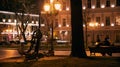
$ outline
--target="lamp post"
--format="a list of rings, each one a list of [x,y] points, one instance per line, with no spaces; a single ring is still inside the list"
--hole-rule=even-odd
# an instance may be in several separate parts
[[[85,39],[86,45],[85,45],[87,49],[88,44],[87,46],[88,41],[87,36],[87,23],[86,21],[84,26],[85,28]]]
[[[93,28],[92,39],[93,37],[92,41],[92,45],[94,45],[94,28],[98,26],[98,23],[92,22],[88,24],[90,25],[89,26]]]
[[[50,25],[51,29],[50,27],[51,34],[51,38],[50,45],[51,43],[50,55],[54,56],[54,47],[53,43],[54,39],[53,35],[54,29],[54,24],[53,26],[55,16],[59,13],[57,12],[61,10],[61,5],[58,1],[50,0],[49,3],[45,3],[44,8],[45,13],[49,14],[51,21]]]

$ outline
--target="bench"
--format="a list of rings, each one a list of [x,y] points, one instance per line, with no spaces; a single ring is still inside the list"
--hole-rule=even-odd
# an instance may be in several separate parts
[[[100,47],[92,46],[87,47],[89,48],[90,52],[90,56],[93,55],[95,55],[95,53],[101,53],[103,57],[104,56],[105,56],[106,53],[111,53],[111,57],[112,55],[112,53],[120,53],[120,46],[98,46]]]

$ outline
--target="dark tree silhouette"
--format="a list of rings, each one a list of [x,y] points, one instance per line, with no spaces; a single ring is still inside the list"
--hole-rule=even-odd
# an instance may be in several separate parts
[[[71,49],[72,47],[71,52],[71,56],[74,57],[78,57],[82,58],[87,57],[84,46],[84,42],[83,29],[83,24],[82,9],[82,0],[71,0],[71,19],[72,33],[72,45]]]

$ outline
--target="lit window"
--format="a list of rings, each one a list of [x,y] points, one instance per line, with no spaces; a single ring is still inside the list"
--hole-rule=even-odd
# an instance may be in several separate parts
[[[116,24],[119,25],[120,25],[120,16],[117,16],[116,19]]]

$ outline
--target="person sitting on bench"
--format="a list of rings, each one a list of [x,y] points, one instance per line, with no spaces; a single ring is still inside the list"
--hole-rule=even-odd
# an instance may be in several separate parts
[[[106,37],[103,43],[104,44],[100,46],[111,46],[110,42],[108,41],[110,40],[109,37]],[[112,53],[111,52],[107,52],[108,55],[111,56],[112,56]],[[105,53],[102,53],[103,56],[105,56]]]

